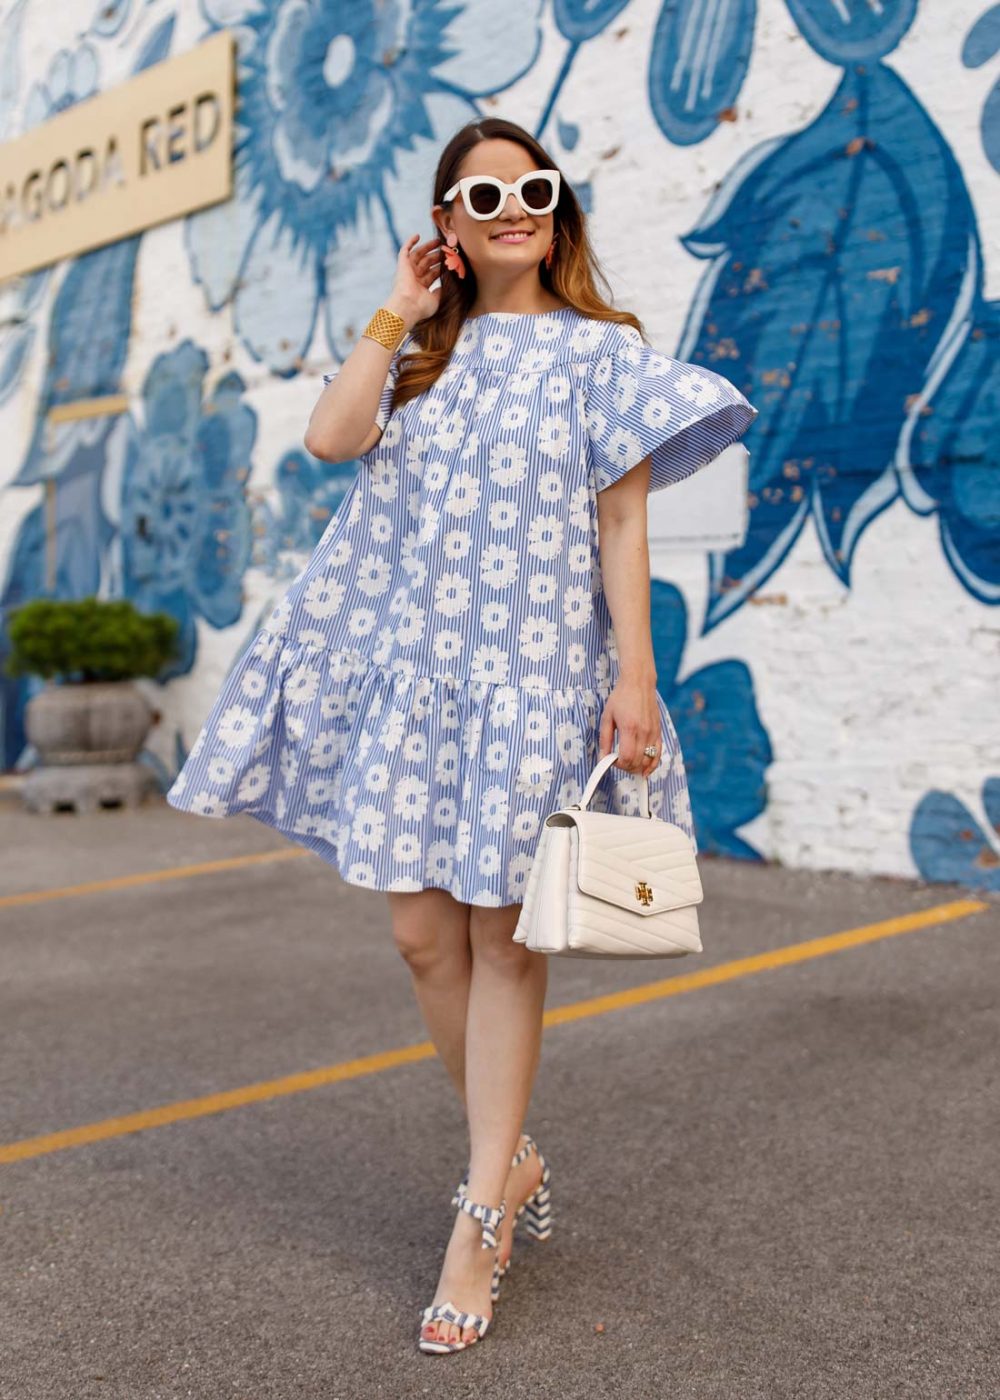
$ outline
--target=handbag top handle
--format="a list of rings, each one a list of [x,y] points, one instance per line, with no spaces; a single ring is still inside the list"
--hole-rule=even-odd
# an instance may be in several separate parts
[[[619,755],[618,750],[614,749],[597,762],[594,768],[581,796],[579,803],[572,805],[582,809],[586,809],[604,773],[612,766]],[[651,818],[652,814],[649,805],[649,796],[648,779],[642,774],[640,781],[640,815],[645,818]]]

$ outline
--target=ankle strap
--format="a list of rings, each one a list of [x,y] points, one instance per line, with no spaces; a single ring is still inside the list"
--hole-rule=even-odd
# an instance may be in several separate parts
[[[532,1137],[528,1134],[524,1134],[526,1141],[524,1146],[516,1153],[512,1159],[511,1167],[515,1167],[527,1158],[533,1150],[537,1152],[537,1147]]]
[[[482,1225],[482,1247],[496,1249],[498,1244],[497,1231],[506,1213],[506,1203],[503,1199],[498,1208],[471,1201],[466,1195],[457,1193],[452,1200],[452,1204],[456,1205],[474,1218],[480,1220]]]

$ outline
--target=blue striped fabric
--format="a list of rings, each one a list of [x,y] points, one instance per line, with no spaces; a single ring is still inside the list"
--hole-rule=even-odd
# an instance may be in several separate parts
[[[543,314],[492,312],[466,321],[446,370],[430,389],[390,413],[392,389],[406,338],[393,357],[380,402],[381,439],[360,461],[357,475],[311,557],[232,668],[166,798],[180,810],[217,818],[245,812],[320,854],[350,883],[378,890],[445,889],[461,901],[487,906],[521,902],[542,822],[547,813],[577,800],[598,757],[600,717],[619,670],[614,631],[600,578],[596,495],[651,453],[651,491],[685,478],[742,436],[757,412],[731,383],[713,371],[679,362],[646,346],[634,329],[564,309]],[[696,848],[683,758],[670,714],[657,694],[662,733],[661,761],[648,780],[652,812],[683,827]],[[594,809],[635,814],[640,780],[613,767],[594,794]]]

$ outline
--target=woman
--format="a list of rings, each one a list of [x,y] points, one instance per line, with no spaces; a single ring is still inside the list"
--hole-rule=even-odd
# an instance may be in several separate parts
[[[608,305],[595,288],[599,274],[577,198],[540,144],[514,122],[485,117],[459,130],[440,155],[432,213],[444,244],[410,237],[399,252],[395,284],[315,406],[304,441],[312,454],[335,463],[360,458],[360,469],[309,562],[235,665],[167,799],[176,807],[217,817],[246,811],[321,854],[350,882],[387,892],[394,935],[435,1045],[467,1112],[472,1156],[451,1203],[458,1208],[434,1298],[424,1311],[418,1346],[429,1353],[460,1350],[486,1333],[518,1217],[541,1239],[550,1232],[548,1167],[530,1136],[520,1132],[539,1060],[547,962],[512,939],[542,819],[578,797],[596,761],[616,746],[624,775],[611,785],[610,810],[634,813],[639,780],[648,779],[651,807],[694,837],[683,761],[673,724],[657,689],[651,636],[645,496],[696,471],[743,434],[757,411],[719,374],[675,361],[643,344],[637,317]],[[592,805],[608,811],[609,795],[599,789]]]

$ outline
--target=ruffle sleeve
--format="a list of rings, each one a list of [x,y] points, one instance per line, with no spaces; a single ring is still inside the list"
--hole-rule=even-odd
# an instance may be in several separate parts
[[[674,359],[647,346],[635,327],[615,325],[591,362],[584,384],[586,433],[598,491],[612,485],[648,455],[653,459],[649,488],[650,492],[679,482],[707,464],[744,435],[758,412],[732,383],[714,370]]]
[[[407,334],[392,355],[387,375],[381,394],[374,420],[378,427],[384,431],[391,413],[392,398],[399,370],[401,356],[411,349],[413,342],[412,336]],[[323,376],[324,387],[330,384],[340,371],[338,369]]]

